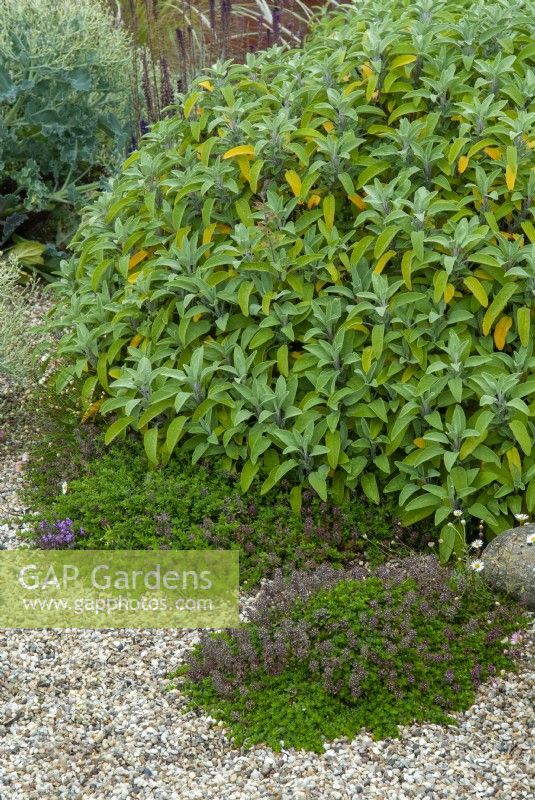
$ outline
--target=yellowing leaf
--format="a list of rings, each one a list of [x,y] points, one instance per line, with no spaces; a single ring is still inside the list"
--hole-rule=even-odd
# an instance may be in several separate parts
[[[192,319],[194,323],[196,323],[202,319],[203,315],[202,313],[198,313],[194,315],[193,315]]]
[[[109,376],[115,379],[117,379],[121,376],[122,372],[120,368],[115,367],[109,370]]]
[[[217,223],[216,226],[216,231],[219,233],[227,234],[232,232],[232,228],[229,225],[221,223]]]
[[[483,268],[479,267],[474,271],[474,276],[481,280],[488,281],[493,281],[493,279]]]
[[[203,232],[202,241],[203,244],[209,244],[212,240],[213,234],[216,228],[217,223],[212,223],[205,228]]]
[[[528,220],[521,223],[522,229],[529,239],[531,243],[535,244],[535,226]]]
[[[447,283],[444,290],[444,301],[447,303],[451,303],[449,302],[453,299],[455,292],[455,288],[453,284],[449,283]]]
[[[324,124],[323,122],[323,127],[327,133],[329,133],[334,130],[334,125],[331,120],[327,120]]]
[[[504,315],[498,322],[495,327],[494,332],[494,341],[496,346],[498,350],[502,351],[504,348],[507,334],[512,324],[512,319],[510,316]]]
[[[128,278],[128,282],[129,284],[133,284],[137,282],[137,281],[141,276],[144,272],[144,269],[139,271],[131,274]]]
[[[464,172],[468,166],[469,162],[469,160],[467,156],[462,156],[459,158],[458,165],[458,171],[460,174],[464,173]]]
[[[241,174],[248,183],[251,179],[251,170],[249,162],[248,157],[244,156],[237,157],[237,162],[239,166]]]
[[[377,274],[381,274],[383,270],[386,265],[397,252],[394,250],[388,250],[379,258],[374,268],[374,272]]]
[[[426,444],[425,439],[421,437],[418,437],[413,440],[414,445],[420,449],[421,449],[425,448]]]
[[[505,307],[508,302],[518,287],[513,283],[508,283],[503,286],[495,297],[486,311],[482,323],[482,329],[484,336],[488,335],[492,327],[494,321]]]
[[[303,351],[292,351],[290,354],[292,358],[297,360],[303,356]]]
[[[493,160],[499,160],[502,156],[502,150],[497,147],[486,147],[482,150]]]
[[[183,110],[184,118],[188,119],[198,99],[202,96],[202,92],[192,92],[187,98],[184,102],[183,106]]]
[[[128,270],[132,269],[145,259],[149,255],[149,251],[145,250],[141,250],[133,255],[129,260],[128,265]]]
[[[240,156],[247,156],[254,157],[255,153],[254,147],[250,145],[241,145],[230,149],[225,152],[222,159],[228,159]]]
[[[277,364],[279,373],[285,377],[288,377],[288,346],[285,344],[279,347],[277,351]]]
[[[366,63],[361,66],[361,71],[363,75],[367,78],[369,78],[373,73],[373,71],[370,64]]]
[[[316,194],[312,194],[309,198],[307,205],[308,209],[312,209],[318,206],[321,201],[321,199],[320,195]]]
[[[333,195],[327,195],[323,201],[323,213],[326,224],[330,231],[334,225],[335,207],[335,199]]]
[[[522,346],[527,347],[529,343],[530,339],[531,315],[529,307],[522,307],[517,309],[517,328]]]
[[[513,145],[506,148],[506,184],[509,191],[513,190],[515,185],[517,174],[517,148]]]
[[[296,198],[301,194],[302,182],[300,176],[293,170],[289,170],[285,172],[285,178],[293,193]]]
[[[316,281],[315,288],[316,293],[319,293],[321,290],[326,284],[326,282],[321,280],[317,280],[319,281]]]
[[[365,202],[364,200],[360,195],[356,194],[353,194],[348,196],[348,198],[359,210],[363,210],[367,207]]]
[[[141,341],[143,340],[144,336],[140,334],[136,334],[131,340],[129,344],[130,347],[136,348]]]
[[[83,423],[90,419],[94,417],[99,409],[103,402],[103,398],[92,403],[89,407],[84,413],[81,418],[81,422]]]
[[[464,283],[465,285],[484,308],[487,308],[489,303],[488,297],[482,285],[477,278],[471,276],[464,279]]]
[[[417,60],[417,56],[413,54],[408,54],[406,55],[401,55],[394,58],[390,66],[392,70],[393,69],[407,65],[413,63]]]
[[[345,96],[347,96],[352,93],[355,89],[359,87],[362,83],[361,81],[354,81],[345,86],[343,92],[341,93]]]
[[[332,279],[334,283],[339,283],[340,279],[340,276],[338,271],[335,266],[331,263],[330,263],[326,265],[326,267],[327,271]]]
[[[515,471],[521,474],[522,470],[522,464],[519,452],[517,448],[513,446],[506,453],[509,465],[509,468],[512,476],[515,477]]]
[[[404,282],[408,289],[412,289],[412,281],[411,277],[412,263],[414,256],[414,250],[405,251],[402,257],[401,267],[401,271]]]
[[[199,87],[200,86],[210,92],[212,92],[214,87],[210,80],[204,80],[199,83]]]
[[[373,355],[373,347],[369,346],[363,349],[361,358],[362,368],[366,374],[368,372],[371,366]]]
[[[262,298],[261,308],[264,315],[269,315],[270,305],[272,300],[275,295],[276,294],[272,291],[265,293]]]

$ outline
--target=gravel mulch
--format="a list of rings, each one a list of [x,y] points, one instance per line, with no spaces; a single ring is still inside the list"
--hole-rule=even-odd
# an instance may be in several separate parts
[[[210,718],[181,712],[186,702],[178,691],[166,692],[168,671],[176,667],[187,649],[197,641],[196,633],[175,631],[107,632],[65,630],[61,631],[11,631],[0,633],[0,796],[2,800],[66,799],[99,800],[354,800],[365,798],[388,800],[486,798],[526,800],[535,796],[535,767],[532,754],[535,717],[533,707],[535,642],[527,637],[518,674],[500,677],[480,690],[476,705],[458,717],[458,727],[414,726],[403,729],[400,739],[375,742],[363,733],[350,742],[333,742],[323,756],[292,751],[277,754],[266,748],[243,751],[233,749],[220,726]]]
[[[535,767],[533,749],[535,729],[535,643],[533,632],[524,634],[523,654],[517,673],[502,676],[480,688],[475,706],[457,717],[457,726],[413,726],[402,729],[400,739],[375,742],[363,732],[352,741],[333,741],[322,755],[285,750],[280,755],[264,747],[246,751],[233,748],[219,722],[185,710],[186,700],[177,690],[168,691],[167,674],[178,666],[187,650],[199,640],[196,631],[0,631],[0,800],[218,800],[414,800],[456,800],[491,797],[501,800],[531,800],[535,795]],[[21,513],[16,496],[24,466],[24,420],[19,428],[10,426],[0,440],[0,515]],[[0,549],[18,546],[14,525],[0,525]]]

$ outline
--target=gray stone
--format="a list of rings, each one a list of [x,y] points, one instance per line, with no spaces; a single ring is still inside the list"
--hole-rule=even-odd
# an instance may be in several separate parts
[[[535,524],[527,524],[516,528],[505,531],[492,540],[484,552],[482,557],[485,567],[483,573],[489,582],[495,589],[502,591],[527,602],[530,609],[535,610],[535,543],[531,544],[526,543],[528,536],[535,534]]]

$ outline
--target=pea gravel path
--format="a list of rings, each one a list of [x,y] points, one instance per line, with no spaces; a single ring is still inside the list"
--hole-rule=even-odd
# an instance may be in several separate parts
[[[277,754],[263,747],[248,751],[233,749],[219,724],[210,718],[179,712],[186,702],[178,691],[166,692],[168,672],[176,667],[197,638],[196,633],[175,631],[125,631],[107,632],[66,630],[62,631],[0,631],[0,800],[238,800],[387,800],[493,798],[500,800],[532,800],[535,796],[535,766],[532,748],[535,740],[535,643],[532,634],[524,634],[523,657],[517,674],[502,676],[481,688],[475,706],[459,717],[457,727],[414,726],[403,729],[400,739],[375,742],[363,733],[352,742],[333,742],[322,756],[292,751]],[[0,515],[20,512],[15,494],[25,465],[20,432],[12,427],[0,434]],[[0,524],[0,549],[18,546],[14,527]]]

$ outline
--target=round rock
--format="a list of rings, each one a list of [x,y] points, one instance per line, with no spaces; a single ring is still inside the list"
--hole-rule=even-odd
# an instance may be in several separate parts
[[[483,553],[484,573],[489,583],[496,589],[509,594],[526,602],[530,610],[535,610],[535,542],[528,545],[528,538],[535,533],[535,523],[526,525],[505,531],[492,540]]]

